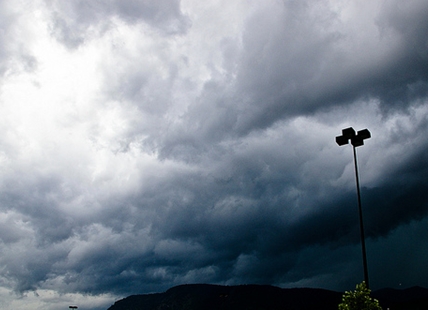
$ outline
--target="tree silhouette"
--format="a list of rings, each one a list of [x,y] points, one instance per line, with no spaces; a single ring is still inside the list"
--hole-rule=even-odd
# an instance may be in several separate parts
[[[361,283],[356,285],[355,291],[346,291],[342,297],[342,303],[338,305],[339,310],[382,310],[379,304],[378,300],[374,299],[370,297],[370,289],[366,285],[364,281]]]

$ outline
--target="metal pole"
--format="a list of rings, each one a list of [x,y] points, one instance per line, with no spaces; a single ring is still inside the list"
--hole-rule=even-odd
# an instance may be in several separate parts
[[[360,190],[359,179],[357,161],[356,148],[357,147],[353,146],[354,162],[355,168],[356,182],[358,201],[359,214],[360,222],[360,229],[361,239],[362,251],[363,261],[364,273],[365,283],[367,287],[368,289],[369,287],[369,282],[368,271],[366,253],[365,239],[363,221],[363,216],[361,202]]]

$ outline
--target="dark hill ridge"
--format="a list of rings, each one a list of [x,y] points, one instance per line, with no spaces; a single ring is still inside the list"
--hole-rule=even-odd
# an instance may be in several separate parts
[[[397,310],[428,310],[428,289],[416,286],[406,289],[400,290],[388,288],[379,290],[372,293],[373,297],[379,300],[380,304],[384,309]]]
[[[174,287],[163,293],[136,295],[130,296],[116,302],[107,310],[226,310],[309,310],[337,310],[343,293],[320,289],[304,288],[283,289],[273,286],[255,285],[226,286],[203,284],[188,284]],[[428,310],[428,289],[416,287],[405,290],[384,289],[373,293],[373,297],[377,298],[384,309],[397,310]]]
[[[272,286],[255,285],[225,286],[202,284],[192,284],[188,285],[181,285],[170,289],[163,293],[140,295],[134,295],[118,301],[107,310],[164,310],[168,309],[173,310],[195,310],[197,309],[212,310],[269,309],[274,310],[278,309],[303,310],[309,309],[326,310],[334,309],[337,310],[337,306],[341,299],[341,293],[319,289],[283,289]]]

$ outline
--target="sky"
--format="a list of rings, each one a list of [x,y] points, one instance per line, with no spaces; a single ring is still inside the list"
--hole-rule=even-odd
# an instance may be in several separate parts
[[[372,136],[357,150],[371,289],[428,286],[428,34],[428,2],[424,0],[263,0],[112,0],[96,1],[68,0],[0,1],[0,309],[65,309],[73,303],[81,309],[100,310],[131,294],[161,292],[173,286],[188,283],[237,284],[267,284],[283,287],[313,287],[341,291],[351,289],[363,280],[363,271],[352,145],[338,146],[334,140],[344,128],[369,129]]]

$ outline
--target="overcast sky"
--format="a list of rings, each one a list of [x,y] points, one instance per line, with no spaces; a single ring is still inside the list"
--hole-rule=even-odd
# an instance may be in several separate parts
[[[338,290],[352,289],[363,280],[358,214],[352,146],[338,146],[334,141],[344,127],[368,128],[373,136],[357,149],[371,288],[428,286],[428,2],[424,0],[282,0],[140,0],[42,0],[26,1],[0,0],[0,309],[62,309],[76,303],[80,309],[107,309],[115,300],[137,293],[159,292],[183,283],[248,284],[269,284],[284,287],[314,287]]]

